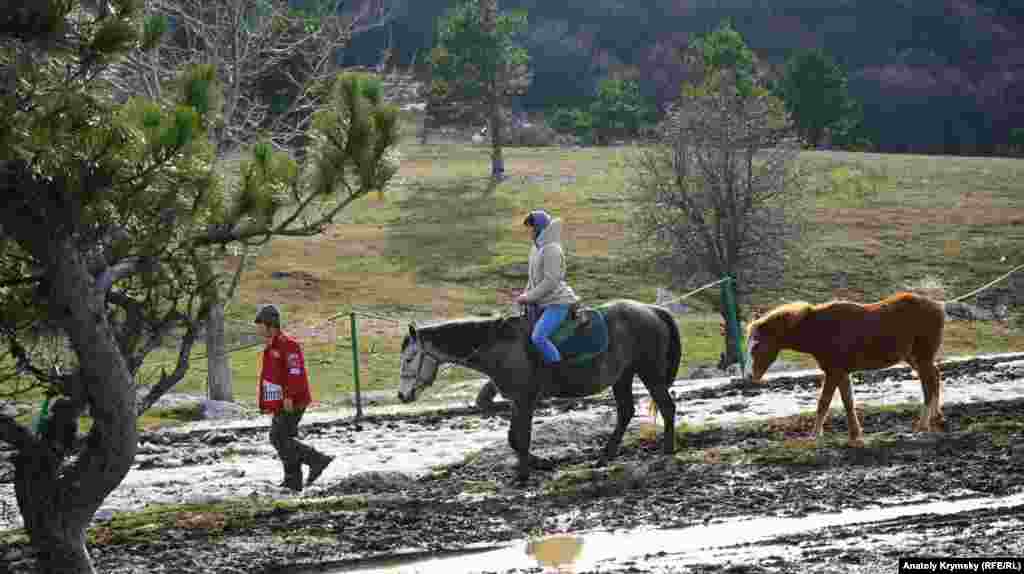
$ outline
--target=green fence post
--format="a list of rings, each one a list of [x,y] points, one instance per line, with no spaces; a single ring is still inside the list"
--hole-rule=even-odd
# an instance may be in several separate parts
[[[358,344],[357,321],[355,312],[351,312],[350,317],[352,340],[353,370],[355,394],[356,412],[355,416],[356,420],[360,420],[363,416],[359,373],[359,355]]]
[[[736,348],[742,375],[746,373],[745,339],[738,316],[738,307],[737,284],[735,278],[730,277],[730,288],[733,307],[732,313],[735,323],[737,335],[735,341]]]
[[[40,406],[40,410],[35,421],[34,430],[37,437],[43,436],[46,432],[48,424],[48,409],[50,401],[50,396],[46,395]]]
[[[745,358],[741,338],[741,334],[736,305],[735,288],[735,279],[731,276],[727,276],[727,280],[723,282],[721,288],[722,304],[725,311],[728,324],[728,330],[734,334],[734,347],[742,372],[745,372]]]

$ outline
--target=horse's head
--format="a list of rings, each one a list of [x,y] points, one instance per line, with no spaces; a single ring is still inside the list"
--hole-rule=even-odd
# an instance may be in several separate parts
[[[403,340],[401,352],[401,360],[400,383],[398,394],[399,399],[403,402],[410,402],[415,401],[418,391],[434,383],[441,360],[426,350],[419,337],[414,326],[410,324],[409,333]]]
[[[812,307],[808,303],[797,302],[780,306],[749,324],[747,331],[747,347],[753,363],[751,374],[753,382],[760,383],[764,374],[776,359],[785,342]]]

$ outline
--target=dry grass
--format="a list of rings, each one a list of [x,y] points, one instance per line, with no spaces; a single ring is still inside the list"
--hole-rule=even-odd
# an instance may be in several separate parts
[[[1024,224],[1024,214],[1016,211],[992,210],[994,199],[988,201],[978,200],[972,206],[931,208],[919,206],[859,207],[822,207],[816,210],[814,218],[817,222],[871,234],[896,229],[912,234],[917,227],[939,225],[1017,225]]]
[[[276,302],[283,310],[286,327],[304,341],[317,398],[329,399],[352,391],[351,336],[347,312],[353,308],[397,318],[399,323],[364,317],[359,318],[360,379],[365,389],[390,389],[397,383],[399,346],[409,320],[436,320],[486,312],[509,313],[509,302],[527,281],[521,270],[530,244],[521,222],[528,210],[541,207],[564,219],[571,285],[590,305],[621,296],[649,302],[669,278],[641,271],[629,249],[628,190],[630,148],[579,149],[517,148],[505,150],[507,181],[496,187],[489,184],[489,148],[457,145],[419,145],[407,140],[402,145],[402,167],[382,202],[373,195],[354,204],[321,237],[276,239],[248,262],[236,299],[228,309],[231,330],[247,330],[258,305]],[[1024,206],[1020,194],[1024,163],[1020,160],[924,157],[813,151],[801,154],[800,163],[814,174],[805,208],[810,220],[807,234],[791,255],[794,262],[783,283],[756,292],[749,304],[762,310],[790,300],[826,301],[836,297],[869,302],[908,288],[949,299],[985,283],[1017,263],[1024,244]],[[946,356],[1024,349],[1024,333],[1003,324],[948,322],[943,350]],[[716,363],[722,344],[710,296],[688,301],[697,312],[676,317],[685,341],[682,373],[697,364]],[[237,396],[248,401],[254,392],[259,352],[255,348],[232,357]],[[195,361],[180,390],[201,393],[205,382],[205,361]],[[781,360],[811,366],[810,357],[783,353]],[[311,328],[339,312],[343,316],[318,333]],[[446,380],[479,377],[455,368]],[[174,358],[161,350],[147,364]],[[273,272],[289,272],[289,277],[273,278]]]
[[[235,313],[242,320],[261,302],[281,303],[288,321],[302,325],[354,306],[406,319],[434,320],[491,311],[504,312],[527,278],[512,271],[524,262],[530,246],[520,221],[529,209],[542,207],[564,219],[572,286],[591,304],[619,296],[649,301],[666,278],[647,276],[636,268],[627,248],[628,222],[622,195],[628,181],[630,148],[586,149],[506,149],[507,180],[496,188],[488,183],[489,148],[453,145],[407,145],[398,178],[383,202],[371,197],[357,204],[321,238],[276,240],[257,257],[243,277]],[[1024,213],[1011,189],[1024,173],[1020,161],[806,152],[800,161],[820,175],[811,183],[810,229],[795,259],[814,264],[794,268],[782,284],[754,295],[753,305],[764,309],[789,300],[825,301],[836,297],[866,302],[906,288],[952,297],[993,277],[1004,268],[994,258],[1024,244]],[[406,325],[362,318],[359,326],[368,355],[363,380],[391,383],[397,375],[397,347]],[[943,351],[948,355],[1024,347],[1023,335],[1007,326],[950,322]],[[678,317],[685,339],[684,367],[716,361],[721,344],[714,314]],[[341,369],[349,351],[328,368],[338,390],[346,389],[352,372]],[[350,338],[347,318],[336,326],[337,341],[344,345]],[[812,365],[810,358],[794,355],[782,359]],[[271,279],[272,271],[291,271],[291,278]],[[705,301],[691,300],[698,310],[710,310]],[[477,376],[456,370],[456,376]]]

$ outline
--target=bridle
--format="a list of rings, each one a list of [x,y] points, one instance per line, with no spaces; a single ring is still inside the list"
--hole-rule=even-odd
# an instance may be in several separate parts
[[[439,368],[444,362],[441,358],[427,350],[420,340],[418,334],[412,339],[416,345],[418,361],[415,376],[417,384],[428,385],[428,377],[420,375],[423,371],[425,361],[423,359],[424,356],[432,360],[434,363],[429,372],[433,372],[435,379]]]

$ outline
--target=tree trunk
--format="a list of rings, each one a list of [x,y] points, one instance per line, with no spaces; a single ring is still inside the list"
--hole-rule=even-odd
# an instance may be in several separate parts
[[[95,570],[85,544],[85,532],[99,503],[78,509],[69,508],[65,502],[71,493],[58,482],[57,471],[60,459],[45,443],[37,442],[29,449],[23,450],[15,460],[15,491],[21,514],[32,544],[38,552],[37,556],[39,571],[46,573],[94,573]]]
[[[205,336],[207,348],[208,374],[208,398],[212,400],[233,402],[232,381],[232,376],[225,338],[224,315],[225,308],[223,300],[219,300],[211,305],[206,326],[206,332]]]
[[[498,67],[496,61],[490,70],[493,76],[487,79],[488,85],[489,129],[492,145],[492,178],[497,181],[504,179],[504,167],[502,151],[501,86],[498,80]],[[484,33],[493,40],[497,33],[496,24],[498,8],[498,0],[483,0],[480,5],[481,28]]]
[[[85,545],[86,528],[105,498],[118,486],[129,471],[135,456],[138,439],[136,424],[134,380],[104,315],[104,293],[100,293],[81,256],[69,240],[29,242],[37,259],[47,263],[47,279],[52,288],[48,296],[51,310],[68,336],[81,367],[77,379],[94,423],[81,449],[71,464],[61,465],[62,456],[52,443],[33,439],[22,445],[15,461],[15,491],[27,533],[38,554],[40,572],[48,573],[91,574],[95,571]]]
[[[213,400],[233,402],[233,384],[231,366],[225,338],[225,312],[227,304],[234,296],[240,282],[241,275],[245,268],[248,252],[243,250],[237,267],[234,272],[232,280],[226,294],[222,294],[219,290],[214,292],[215,300],[211,302],[206,324],[206,338],[208,367],[208,398]]]
[[[490,125],[489,130],[492,137],[492,178],[497,181],[504,179],[504,166],[502,152],[502,122],[500,106],[497,96],[493,95],[491,99],[490,120]]]

